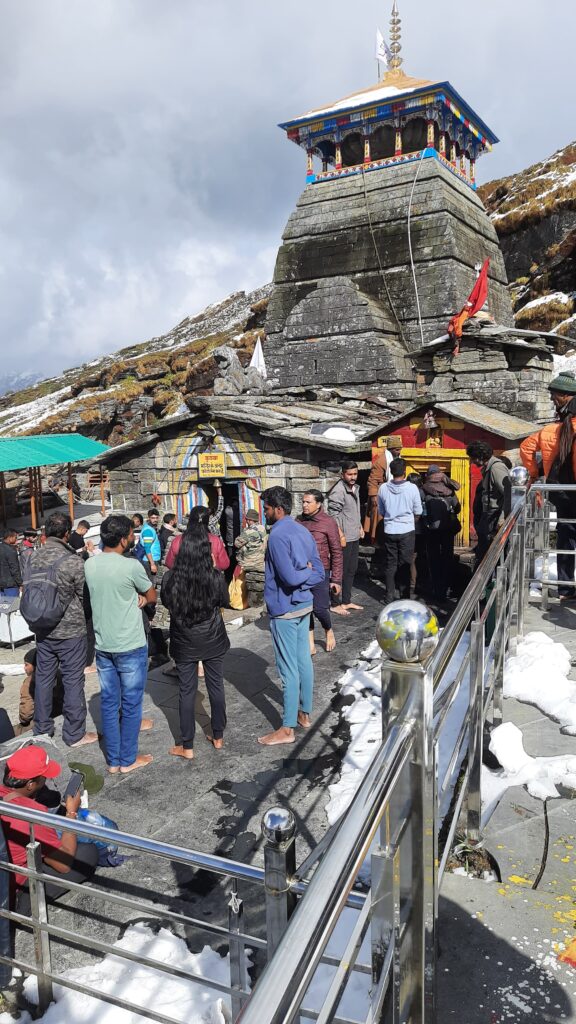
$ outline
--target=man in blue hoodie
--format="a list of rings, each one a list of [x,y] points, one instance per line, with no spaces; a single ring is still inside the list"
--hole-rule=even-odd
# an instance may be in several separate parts
[[[271,631],[277,668],[283,684],[284,696],[284,710],[282,727],[259,738],[258,742],[263,745],[289,744],[295,742],[295,726],[310,727],[310,716],[312,708],[314,676],[308,636],[309,628],[309,617],[313,607],[312,587],[325,580],[325,571],[319,556],[316,544],[309,531],[291,518],[292,496],[284,487],[271,487],[262,494],[266,522],[271,527],[265,559],[265,581],[264,596],[270,618]]]
[[[415,520],[422,515],[422,504],[418,487],[406,479],[406,462],[401,458],[396,458],[391,463],[389,469],[391,480],[382,484],[378,492],[378,511],[383,519],[384,536],[386,603],[394,601],[397,584],[402,598],[410,596],[410,568],[413,560],[415,541]]]

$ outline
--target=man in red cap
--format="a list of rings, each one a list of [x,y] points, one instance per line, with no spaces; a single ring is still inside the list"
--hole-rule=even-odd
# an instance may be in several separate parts
[[[48,875],[68,881],[82,883],[92,878],[98,863],[98,851],[96,845],[88,841],[78,844],[76,834],[64,831],[59,836],[55,828],[63,820],[57,816],[47,814],[45,805],[35,799],[48,780],[60,775],[61,765],[51,760],[45,750],[39,746],[31,745],[20,749],[7,760],[3,782],[0,786],[0,801],[46,813],[47,825],[34,825],[35,840],[41,844],[43,871]],[[13,819],[3,808],[0,817],[5,835],[11,862],[18,867],[26,867],[26,847],[30,839],[30,826],[27,821]],[[80,805],[80,793],[73,797],[66,797],[65,817],[75,819]],[[66,884],[46,885],[46,897],[53,898],[65,890]],[[24,887],[28,881],[25,875],[16,873],[15,882],[18,887]]]

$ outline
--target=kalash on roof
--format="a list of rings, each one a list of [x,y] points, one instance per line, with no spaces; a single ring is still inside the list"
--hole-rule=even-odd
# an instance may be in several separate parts
[[[500,140],[447,81],[437,82],[410,77],[402,69],[401,20],[395,0],[391,20],[389,47],[379,35],[376,59],[387,69],[377,83],[326,106],[312,110],[280,125],[289,139],[308,151],[307,179],[309,183],[336,178],[428,157],[435,157],[474,189],[476,159]],[[316,170],[315,160],[321,161],[322,170]]]

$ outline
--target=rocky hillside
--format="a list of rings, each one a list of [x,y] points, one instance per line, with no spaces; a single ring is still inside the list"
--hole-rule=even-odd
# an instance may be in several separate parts
[[[198,315],[186,318],[166,335],[116,352],[111,355],[65,372],[57,378],[44,380],[0,398],[0,434],[16,434],[78,431],[109,444],[123,443],[137,436],[142,428],[164,415],[176,412],[189,394],[204,394],[211,391],[217,369],[211,353],[220,345],[228,345],[236,350],[242,365],[248,364],[258,337],[263,336],[263,325],[271,285],[247,295],[243,292],[235,293],[219,304],[211,306]]]
[[[576,340],[576,141],[545,160],[519,173],[487,184],[479,188],[479,193],[489,212],[499,236],[506,264],[518,327],[527,329],[553,331],[567,338]]]

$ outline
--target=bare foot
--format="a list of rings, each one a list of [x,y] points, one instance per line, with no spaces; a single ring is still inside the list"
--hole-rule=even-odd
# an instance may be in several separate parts
[[[219,750],[224,747],[224,742],[223,738],[216,738],[207,735],[206,738],[213,746],[215,749]]]
[[[120,770],[119,766],[112,766],[108,765],[107,767],[107,771],[108,773],[113,775],[118,774]]]
[[[299,711],[297,717],[298,725],[305,729],[309,729],[312,725],[309,714]]]
[[[184,748],[180,745],[176,745],[169,749],[169,753],[174,756],[181,757],[188,760],[192,760],[194,757],[194,753],[193,749]]]
[[[333,651],[336,645],[336,640],[334,632],[332,629],[326,630],[326,651],[329,652]]]
[[[258,738],[258,743],[262,745],[271,745],[290,744],[295,741],[294,728],[282,727],[274,731]]]
[[[95,673],[97,672],[97,668],[95,663],[94,663],[86,667],[85,668],[84,672],[86,673],[84,674],[90,674]]]
[[[68,746],[74,747],[78,747],[84,745],[90,744],[98,741],[98,734],[95,732],[86,732],[83,737],[74,743]]]
[[[118,769],[120,774],[127,774],[133,771],[148,766],[153,760],[153,756],[149,753],[144,755],[138,755],[134,763],[128,766],[122,766]]]
[[[332,612],[341,615],[350,615],[349,611],[347,610],[347,606],[339,605],[331,609]]]
[[[363,610],[364,606],[362,606],[358,604],[352,603],[350,603],[345,607],[349,610]]]
[[[139,732],[150,731],[153,727],[153,720],[149,718],[142,718]]]

